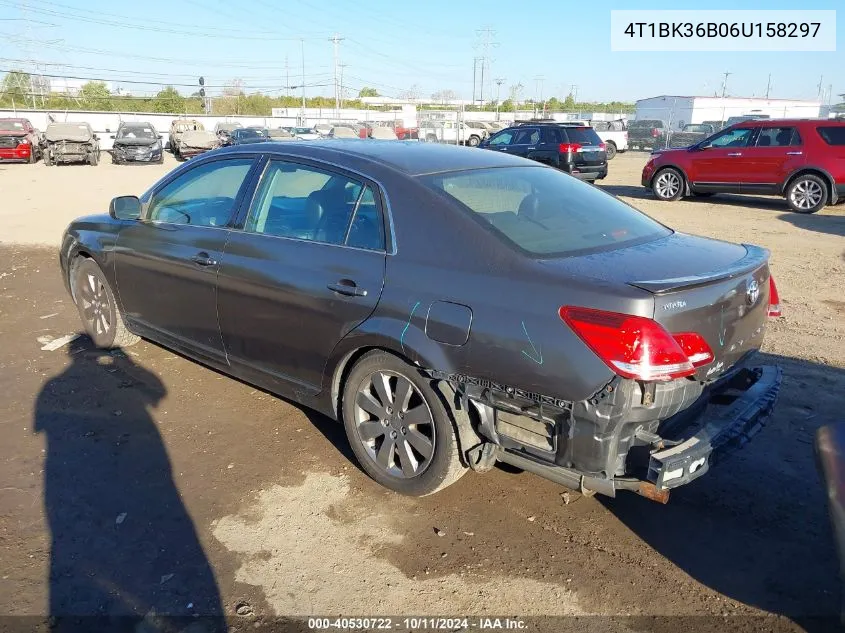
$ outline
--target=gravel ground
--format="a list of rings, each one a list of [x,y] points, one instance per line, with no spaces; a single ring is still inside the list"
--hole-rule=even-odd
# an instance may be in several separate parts
[[[148,613],[227,614],[246,624],[277,616],[325,614],[675,615],[704,616],[695,623],[738,624],[761,630],[800,628],[822,630],[814,616],[833,616],[839,607],[838,565],[811,448],[818,426],[841,419],[845,386],[845,207],[829,208],[814,216],[792,215],[781,199],[728,196],[659,204],[638,185],[645,154],[619,154],[603,187],[675,229],[768,247],[786,316],[770,324],[761,360],[779,363],[786,373],[780,403],[770,424],[746,449],[702,479],[674,493],[667,507],[627,494],[614,499],[562,497],[564,489],[529,474],[499,468],[483,476],[471,473],[440,494],[421,499],[402,498],[377,486],[356,467],[339,425],[144,341],[123,353],[100,354],[75,341],[55,351],[41,350],[44,341],[79,331],[79,321],[59,279],[55,247],[65,225],[79,215],[103,211],[113,195],[141,192],[175,165],[169,155],[164,166],[119,167],[105,159],[99,166],[0,165],[0,263],[0,425],[0,615]],[[622,623],[637,631],[657,624]]]

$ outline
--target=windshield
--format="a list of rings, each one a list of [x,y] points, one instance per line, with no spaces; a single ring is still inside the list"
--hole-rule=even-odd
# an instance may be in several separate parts
[[[149,126],[145,126],[131,127],[125,126],[120,129],[117,135],[117,138],[122,139],[155,139],[156,135],[153,129]]]
[[[263,138],[267,136],[260,130],[252,129],[246,128],[248,129],[240,129],[233,132],[239,139],[256,138]]]
[[[22,122],[18,121],[7,121],[0,120],[0,130],[19,131],[24,131],[25,128]]]
[[[308,128],[303,128],[299,127],[301,128],[294,128],[295,135],[296,134],[311,134],[315,133],[315,130]]]
[[[628,127],[629,130],[635,129],[656,128],[663,128],[663,123],[659,120],[638,120],[629,122]]]
[[[683,130],[684,132],[703,133],[710,133],[713,131],[709,125],[698,125],[692,124],[694,125],[688,125],[684,126]]]
[[[599,189],[554,169],[541,167],[509,167],[437,174],[423,177],[425,183],[440,193],[458,202],[508,242],[530,255],[541,256],[558,256],[618,248],[659,238],[671,234],[671,230]]]

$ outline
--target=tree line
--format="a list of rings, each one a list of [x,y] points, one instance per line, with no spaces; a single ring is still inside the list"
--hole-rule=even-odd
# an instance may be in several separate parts
[[[198,91],[185,96],[172,86],[167,86],[153,96],[144,97],[123,95],[112,92],[103,81],[88,81],[73,95],[51,92],[49,85],[42,78],[20,71],[7,72],[0,83],[0,108],[137,112],[147,112],[185,114],[203,114],[205,100]],[[218,115],[237,115],[270,116],[272,108],[297,108],[302,106],[302,98],[295,96],[272,96],[258,92],[247,94],[239,80],[234,80],[224,88],[221,96],[211,98],[211,113]],[[581,110],[586,111],[633,112],[634,104],[621,102],[599,103],[575,103],[571,95],[562,100],[552,97],[536,105],[531,99],[518,102],[511,97],[498,104],[499,111],[506,112],[529,109],[548,112]],[[378,89],[364,86],[354,99],[344,99],[343,106],[349,108],[377,110],[393,110],[392,106],[369,106],[361,101],[361,97],[379,97]],[[431,95],[433,101],[438,103],[419,105],[419,109],[435,109],[452,108],[445,103],[456,98],[452,91],[442,90]],[[305,104],[308,108],[334,108],[334,97],[306,97]],[[483,105],[466,106],[465,111],[496,111],[497,103],[488,103]]]

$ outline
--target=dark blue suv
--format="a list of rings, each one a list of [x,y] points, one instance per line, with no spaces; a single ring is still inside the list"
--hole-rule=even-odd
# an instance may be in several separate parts
[[[482,141],[479,147],[523,157],[554,166],[580,179],[591,182],[605,178],[608,172],[606,146],[592,127],[567,125],[563,123],[530,123],[507,128]]]

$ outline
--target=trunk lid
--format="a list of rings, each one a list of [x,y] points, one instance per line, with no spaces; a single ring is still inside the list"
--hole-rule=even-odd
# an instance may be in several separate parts
[[[698,333],[706,340],[714,355],[714,361],[697,369],[696,377],[701,380],[713,380],[726,371],[748,352],[760,348],[768,313],[769,291],[768,251],[753,245],[740,245],[675,232],[667,237],[637,245],[583,256],[546,260],[543,264],[574,276],[592,278],[603,283],[622,284],[647,291],[654,296],[654,311],[652,318],[673,334],[688,332]]]

